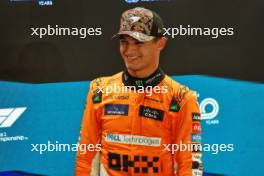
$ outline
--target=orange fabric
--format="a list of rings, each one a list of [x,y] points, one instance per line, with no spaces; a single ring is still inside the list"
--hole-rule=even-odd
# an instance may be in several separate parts
[[[134,175],[174,175],[174,160],[177,164],[177,176],[192,176],[192,156],[194,153],[190,151],[183,152],[179,151],[173,154],[165,149],[164,145],[172,144],[187,143],[192,140],[193,128],[193,113],[199,113],[199,107],[194,93],[167,76],[156,86],[167,86],[168,93],[153,93],[150,97],[143,93],[130,93],[116,94],[112,93],[107,96],[103,92],[100,103],[93,103],[93,97],[99,87],[111,86],[115,85],[122,86],[121,72],[111,77],[105,77],[92,81],[87,99],[87,104],[84,113],[81,130],[80,144],[101,144],[100,158],[100,162],[107,175],[119,176]],[[93,159],[95,158],[97,151],[88,151],[83,155],[79,150],[77,154],[75,173],[76,176],[92,175],[92,167],[99,168],[92,165]],[[170,111],[171,101],[175,98],[180,108],[179,112]]]

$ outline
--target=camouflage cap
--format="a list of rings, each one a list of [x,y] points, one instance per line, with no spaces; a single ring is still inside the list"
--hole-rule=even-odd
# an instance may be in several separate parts
[[[163,35],[163,24],[162,20],[159,15],[151,10],[145,8],[139,7],[135,7],[137,8],[130,9],[124,12],[123,13],[121,17],[120,26],[119,32],[112,37],[114,38],[121,35],[128,35],[139,41],[144,42],[146,42]]]

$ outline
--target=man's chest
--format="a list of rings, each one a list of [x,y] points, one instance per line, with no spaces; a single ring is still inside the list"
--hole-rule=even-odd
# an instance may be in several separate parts
[[[160,94],[156,94],[149,96],[145,94],[133,94],[112,94],[106,97],[103,97],[99,107],[98,106],[99,113],[98,113],[102,126],[103,131],[119,132],[128,134],[141,135],[150,135],[159,136],[163,133],[169,134],[171,131],[172,122],[172,118],[177,118],[177,113],[170,111],[171,102],[171,98],[166,95]]]

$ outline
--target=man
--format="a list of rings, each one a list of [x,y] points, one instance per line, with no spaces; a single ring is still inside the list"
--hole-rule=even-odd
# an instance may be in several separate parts
[[[159,67],[159,61],[160,53],[165,46],[167,40],[163,35],[163,24],[161,18],[154,12],[144,8],[138,7],[126,11],[122,14],[120,28],[119,32],[113,37],[119,37],[120,43],[120,53],[125,62],[126,70],[110,77],[104,77],[93,80],[91,83],[81,129],[81,134],[80,145],[88,146],[89,144],[96,147],[86,152],[78,151],[75,172],[75,176],[94,175],[107,175],[116,176],[139,175],[156,175],[169,176],[174,175],[181,176],[202,175],[201,154],[199,149],[188,149],[181,151],[175,145],[186,144],[192,144],[192,138],[195,139],[196,144],[200,144],[200,120],[199,107],[194,93],[187,88],[176,82],[166,75]],[[122,92],[117,93],[111,90],[118,86]]]

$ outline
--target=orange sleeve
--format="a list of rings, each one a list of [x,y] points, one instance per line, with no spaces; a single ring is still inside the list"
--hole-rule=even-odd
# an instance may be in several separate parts
[[[198,120],[193,121],[193,118],[194,114],[200,114],[199,106],[196,97],[194,93],[190,91],[186,97],[186,101],[184,102],[180,102],[182,103],[181,108],[178,115],[175,119],[176,119],[173,123],[173,128],[175,128],[173,131],[175,137],[173,143],[175,144],[182,145],[182,149],[179,148],[174,154],[174,160],[176,161],[177,165],[177,170],[176,175],[179,176],[184,176],[201,175],[197,171],[193,172],[195,168],[193,168],[193,154],[191,145],[192,143],[192,135],[197,133],[199,136],[201,132],[200,130],[194,131],[193,130],[194,125],[198,125],[200,129],[200,119]]]
[[[96,148],[96,145],[100,144],[100,124],[98,120],[98,118],[96,114],[95,105],[93,102],[93,94],[92,83],[91,81],[90,88],[86,102],[86,105],[83,117],[81,128],[80,137],[80,141],[77,153],[75,169],[75,176],[82,176],[86,175],[89,176],[93,172],[93,168],[99,170],[98,166],[99,165],[95,166],[93,165],[97,162],[94,160],[98,160],[98,159],[97,155],[98,151],[96,151],[99,147]],[[94,149],[93,147],[88,150],[89,144],[91,145],[89,146],[94,146]],[[98,161],[97,161],[98,164],[100,162]]]

